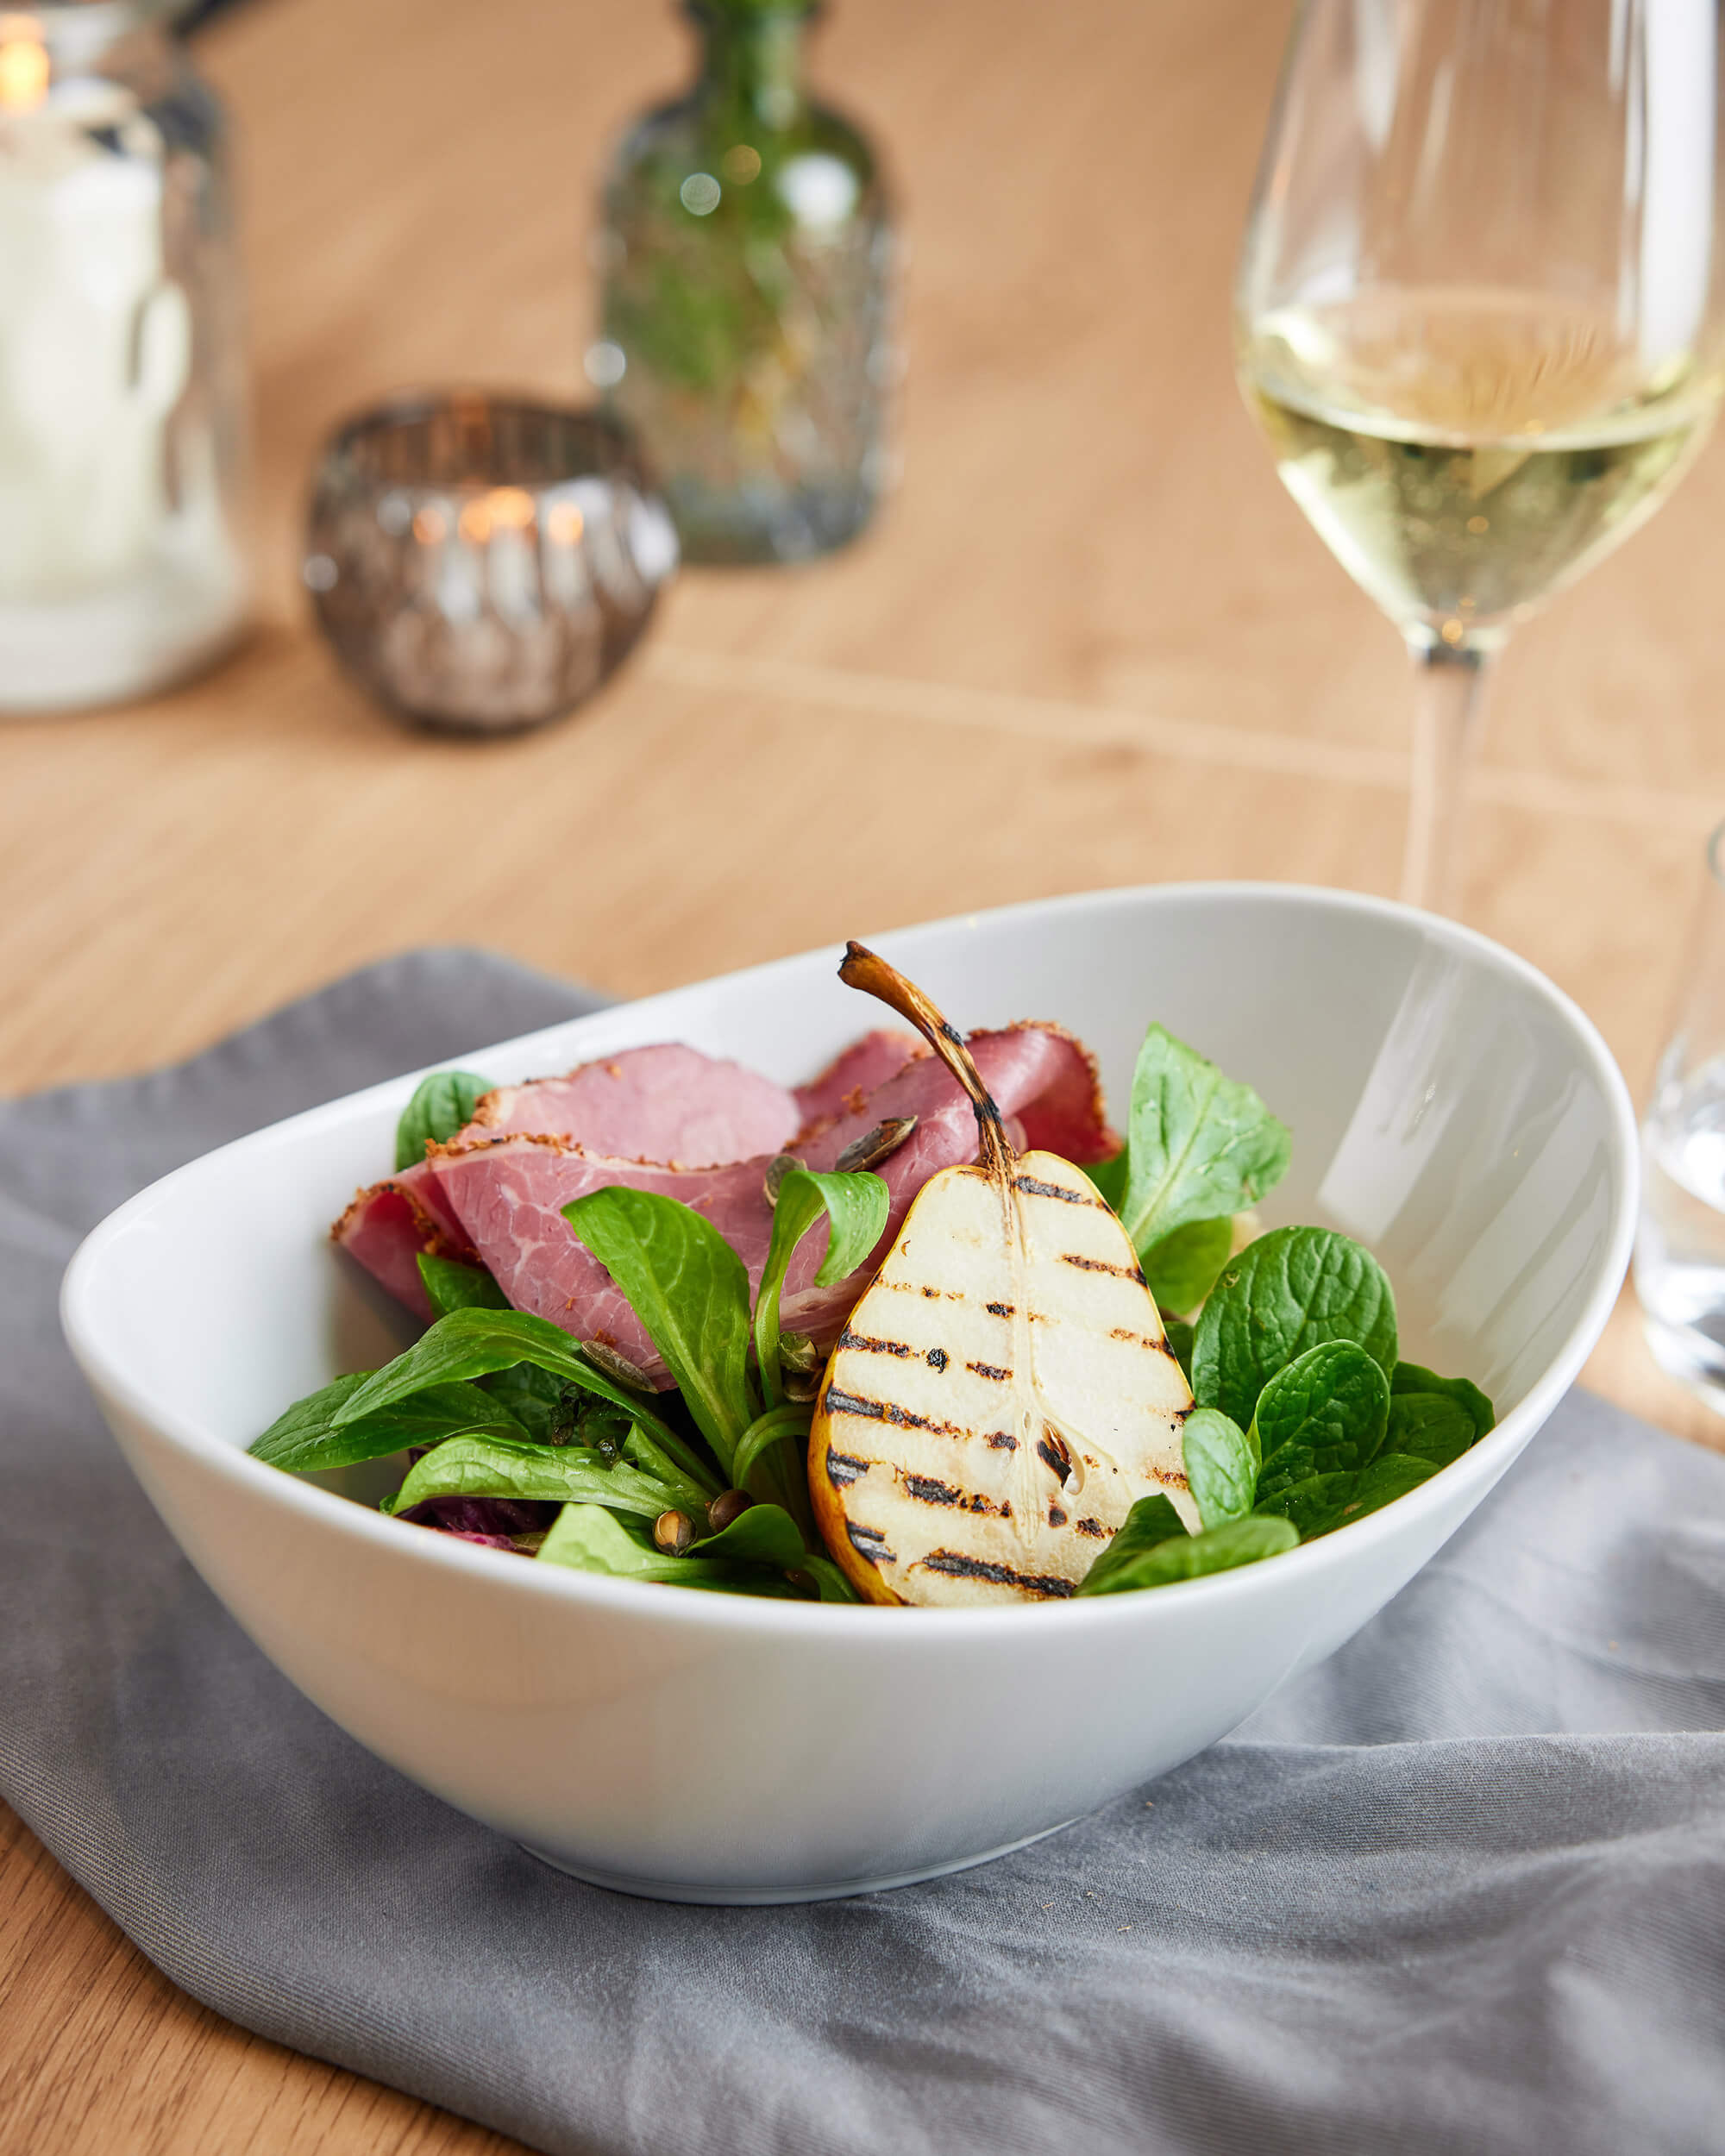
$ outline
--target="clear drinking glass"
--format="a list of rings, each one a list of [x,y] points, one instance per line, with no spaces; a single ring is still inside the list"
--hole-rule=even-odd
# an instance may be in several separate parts
[[[1713,833],[1707,849],[1708,880],[1693,926],[1687,972],[1673,1033],[1660,1062],[1643,1125],[1643,1193],[1634,1261],[1634,1278],[1650,1345],[1660,1364],[1725,1414],[1725,824]]]
[[[1305,0],[1297,15],[1247,228],[1236,289],[1236,352],[1242,389],[1294,497],[1342,564],[1404,633],[1420,679],[1403,896],[1440,912],[1455,910],[1461,799],[1487,662],[1511,629],[1647,520],[1688,468],[1711,427],[1722,385],[1718,0]]]

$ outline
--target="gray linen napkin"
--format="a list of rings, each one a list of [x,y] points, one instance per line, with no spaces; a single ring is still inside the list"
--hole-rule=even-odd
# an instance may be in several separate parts
[[[1413,2156],[1725,2151],[1725,1463],[1577,1393],[1473,1521],[1354,1643],[1198,1761],[1036,1848],[949,1880],[840,1903],[762,1910],[691,1909],[616,1897],[554,1874],[376,1763],[295,1694],[237,1632],[172,1546],[119,1459],[59,1341],[53,1301],[61,1268],[83,1232],[136,1187],[219,1141],[328,1095],[592,1007],[593,999],[479,955],[441,951],[395,960],[289,1009],[179,1070],[0,1106],[0,1791],[160,1968],[197,1997],[251,2029],[464,2112],[545,2151],[802,2156],[1129,2156],[1200,2151]]]

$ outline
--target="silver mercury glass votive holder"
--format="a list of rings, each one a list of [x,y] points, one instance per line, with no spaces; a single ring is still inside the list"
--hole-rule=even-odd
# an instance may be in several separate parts
[[[321,626],[346,670],[390,710],[428,728],[473,734],[507,733],[542,724],[570,711],[606,680],[638,639],[679,557],[674,528],[626,428],[605,415],[469,392],[396,399],[345,423],[328,442],[316,476],[302,572]]]

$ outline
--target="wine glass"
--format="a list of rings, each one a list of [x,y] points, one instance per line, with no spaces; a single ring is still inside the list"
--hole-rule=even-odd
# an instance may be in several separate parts
[[[1236,350],[1242,388],[1289,491],[1342,564],[1404,633],[1420,680],[1403,897],[1439,912],[1455,911],[1461,800],[1487,662],[1515,624],[1614,548],[1668,497],[1709,435],[1722,386],[1720,0],[1304,0],[1296,16],[1245,238],[1236,290]]]

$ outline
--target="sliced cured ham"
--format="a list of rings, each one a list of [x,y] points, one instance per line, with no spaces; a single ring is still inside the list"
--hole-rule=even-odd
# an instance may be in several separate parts
[[[443,1194],[431,1164],[423,1162],[359,1194],[331,1230],[332,1238],[372,1274],[396,1300],[428,1323],[434,1314],[423,1287],[416,1259],[422,1252],[477,1264],[478,1256]]]
[[[474,1121],[460,1136],[467,1143],[516,1132],[573,1137],[591,1150],[627,1161],[722,1164],[781,1148],[806,1119],[799,1099],[775,1082],[731,1062],[712,1058],[679,1043],[626,1050],[559,1077],[496,1090],[481,1100]],[[333,1238],[406,1307],[427,1323],[432,1316],[416,1262],[422,1252],[476,1264],[480,1261],[430,1164],[421,1163],[359,1194],[331,1231]]]
[[[795,1089],[802,1135],[811,1135],[816,1126],[840,1114],[859,1111],[869,1095],[911,1061],[928,1054],[925,1046],[915,1035],[879,1028],[868,1033],[841,1053],[816,1079]]]
[[[649,1339],[602,1267],[569,1231],[561,1209],[594,1188],[621,1183],[670,1195],[705,1215],[741,1256],[755,1286],[763,1268],[773,1220],[763,1183],[769,1152],[724,1167],[693,1171],[600,1154],[571,1137],[538,1133],[489,1138],[466,1134],[430,1156],[446,1200],[512,1305],[547,1318],[579,1338],[600,1340],[668,1383]],[[928,1056],[906,1064],[856,1108],[824,1124],[799,1153],[811,1168],[831,1169],[850,1142],[888,1118],[916,1117],[911,1136],[876,1168],[888,1185],[892,1206],[880,1249],[888,1248],[916,1192],[940,1168],[975,1160],[978,1138],[974,1113],[959,1086],[937,1061]],[[1026,1025],[973,1037],[970,1047],[1000,1110],[1025,1131],[1053,1124],[1065,1134],[1068,1159],[1095,1162],[1118,1149],[1104,1118],[1094,1068],[1080,1044],[1056,1027]],[[819,1226],[806,1240],[791,1268],[781,1307],[783,1325],[830,1343],[865,1283],[874,1259],[844,1282],[822,1291],[812,1285],[826,1239]]]
[[[583,1066],[566,1076],[497,1089],[483,1099],[461,1140],[510,1135],[561,1135],[575,1138],[588,1150],[616,1157],[695,1167],[721,1165],[778,1150],[793,1138],[808,1118],[800,1096],[735,1062],[712,1059],[684,1044],[668,1044],[633,1050]],[[904,1062],[906,1050],[898,1053],[894,1069]]]

